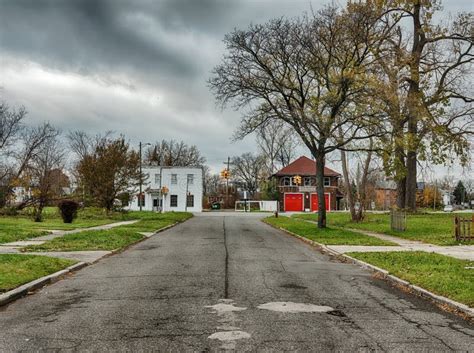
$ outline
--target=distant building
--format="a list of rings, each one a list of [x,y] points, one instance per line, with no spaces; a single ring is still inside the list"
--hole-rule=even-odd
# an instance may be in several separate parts
[[[318,196],[316,192],[316,162],[309,158],[302,156],[271,176],[276,178],[279,192],[280,209],[283,211],[318,211]],[[341,176],[338,172],[326,167],[324,169],[324,187],[326,206],[326,210],[330,211],[339,209],[340,200],[343,196],[338,189],[338,180]],[[299,179],[302,180],[300,184],[294,182]]]
[[[392,180],[382,180],[376,182],[375,189],[375,208],[379,210],[388,210],[396,205],[397,195],[397,187],[396,183]]]
[[[132,210],[139,210],[142,204],[142,210],[167,212],[174,211],[202,212],[203,199],[203,169],[199,167],[174,167],[144,166],[142,170],[146,177],[142,187],[143,192],[142,195],[134,194],[128,207]]]

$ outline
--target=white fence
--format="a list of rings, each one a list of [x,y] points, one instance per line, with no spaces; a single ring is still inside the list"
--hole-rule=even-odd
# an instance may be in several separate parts
[[[250,201],[236,201],[235,204],[235,211],[246,212],[256,211],[267,212],[276,212],[278,208],[278,201],[258,201],[252,200]]]

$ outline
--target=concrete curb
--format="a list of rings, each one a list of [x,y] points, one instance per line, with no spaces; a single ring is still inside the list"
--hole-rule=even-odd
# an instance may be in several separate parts
[[[266,224],[274,228],[282,231],[312,246],[317,248],[323,252],[346,262],[351,262],[371,271],[377,275],[377,277],[390,283],[395,287],[432,301],[437,306],[446,311],[452,312],[460,316],[469,321],[474,322],[474,309],[466,305],[433,293],[427,290],[393,275],[389,274],[389,271],[370,264],[347,255],[328,248],[327,246],[303,237],[299,235],[280,227],[278,227],[263,221]]]
[[[393,275],[389,274],[388,271],[345,254],[339,254],[350,262],[356,264],[377,274],[377,277],[390,283],[396,287],[421,297],[431,300],[436,305],[442,309],[452,312],[464,317],[466,320],[474,322],[474,309],[466,305],[436,294]]]
[[[49,275],[40,278],[20,286],[12,290],[6,292],[0,295],[0,306],[5,305],[13,301],[25,296],[31,292],[40,288],[48,284],[54,283],[59,280],[67,274],[77,271],[88,265],[84,262],[79,262],[64,269]]]
[[[91,263],[81,262],[77,263],[55,273],[34,280],[2,294],[0,294],[0,307],[10,303],[18,299],[27,295],[31,292],[52,283],[56,282],[69,273],[77,271],[85,267],[96,263],[102,259],[118,253],[120,253],[137,244],[151,237],[144,236],[143,238],[122,248],[114,250]],[[167,230],[175,226],[188,220],[189,218],[183,221],[179,221],[164,227],[154,232],[152,236]]]

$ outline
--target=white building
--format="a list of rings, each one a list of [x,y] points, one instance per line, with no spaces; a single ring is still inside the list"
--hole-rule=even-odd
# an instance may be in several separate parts
[[[198,167],[173,167],[143,166],[142,170],[145,175],[145,180],[142,187],[143,192],[142,205],[142,210],[167,212],[176,211],[201,212],[203,199],[203,169]],[[133,198],[129,207],[132,210],[139,210],[140,206],[138,192]]]

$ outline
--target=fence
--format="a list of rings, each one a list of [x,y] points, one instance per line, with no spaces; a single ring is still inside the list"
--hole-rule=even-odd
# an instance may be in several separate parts
[[[454,221],[454,232],[456,241],[474,241],[474,216],[473,214],[472,219],[455,216]]]
[[[247,201],[236,201],[235,204],[235,210],[238,211],[249,212],[253,211],[272,212],[276,212],[278,208],[278,202],[276,201],[261,201],[249,200]]]
[[[395,210],[391,210],[391,217],[390,219],[391,229],[397,231],[405,231],[406,229],[406,213],[405,211]]]

